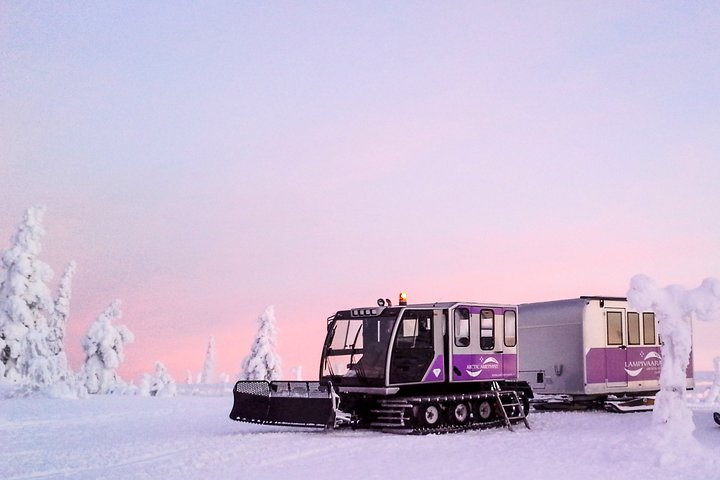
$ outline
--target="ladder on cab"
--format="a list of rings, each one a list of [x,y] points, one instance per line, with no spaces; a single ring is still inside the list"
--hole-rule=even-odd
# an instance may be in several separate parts
[[[514,431],[513,429],[512,422],[516,420],[522,420],[526,428],[530,429],[530,427],[521,401],[516,391],[512,390],[501,390],[497,382],[493,382],[493,389],[498,403],[501,419],[510,431]]]

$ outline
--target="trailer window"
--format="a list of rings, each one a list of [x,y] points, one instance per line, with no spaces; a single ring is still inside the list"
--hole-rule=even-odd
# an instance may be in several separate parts
[[[643,343],[646,345],[651,345],[655,344],[656,339],[655,330],[655,317],[653,312],[644,312],[643,315]]]
[[[640,327],[639,314],[636,312],[628,312],[627,315],[628,342],[629,345],[640,345]]]
[[[510,347],[515,347],[517,342],[516,331],[516,312],[508,310],[504,312],[504,342],[505,346]]]
[[[622,322],[622,312],[607,312],[607,345],[622,345],[623,341]]]
[[[454,313],[454,341],[456,346],[461,347],[467,347],[470,343],[470,313],[468,308],[457,308]]]
[[[480,345],[482,350],[494,350],[495,347],[494,342],[494,310],[487,310],[483,309],[480,316],[481,322],[480,328],[481,332]]]

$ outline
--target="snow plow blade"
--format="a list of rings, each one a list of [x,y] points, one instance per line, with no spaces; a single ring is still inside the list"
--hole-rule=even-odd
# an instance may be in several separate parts
[[[333,428],[335,421],[335,414],[332,396],[327,385],[322,385],[318,382],[292,381],[238,381],[234,389],[234,404],[229,417],[234,420],[253,423],[294,426],[328,428]]]

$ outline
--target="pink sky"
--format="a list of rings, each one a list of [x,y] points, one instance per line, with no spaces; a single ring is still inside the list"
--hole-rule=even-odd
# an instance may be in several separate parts
[[[661,284],[678,283],[693,289],[704,277],[720,277],[720,223],[717,219],[720,137],[720,5],[661,2],[546,3],[462,2],[446,5],[418,2],[312,5],[291,3],[179,5],[174,2],[125,2],[110,5],[0,2],[0,249],[5,247],[28,205],[47,204],[43,257],[59,277],[66,261],[78,261],[69,328],[69,348],[74,368],[80,364],[79,339],[93,319],[115,298],[122,299],[123,322],[135,333],[122,373],[131,380],[163,360],[178,381],[201,369],[208,336],[216,337],[219,371],[235,376],[254,338],[257,318],[268,305],[275,304],[285,373],[300,364],[307,378],[315,376],[327,317],[339,309],[365,305],[407,290],[412,301],[458,300],[517,303],[591,295],[624,295],[633,274],[645,273]],[[720,323],[696,326],[696,368],[709,370],[720,346]]]

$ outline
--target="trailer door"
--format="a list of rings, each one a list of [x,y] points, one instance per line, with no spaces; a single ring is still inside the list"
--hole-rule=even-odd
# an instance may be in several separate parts
[[[606,381],[608,387],[628,387],[628,375],[626,370],[627,362],[627,331],[624,327],[626,314],[625,309],[614,308],[605,310],[606,330],[606,347],[605,351],[606,369]]]

